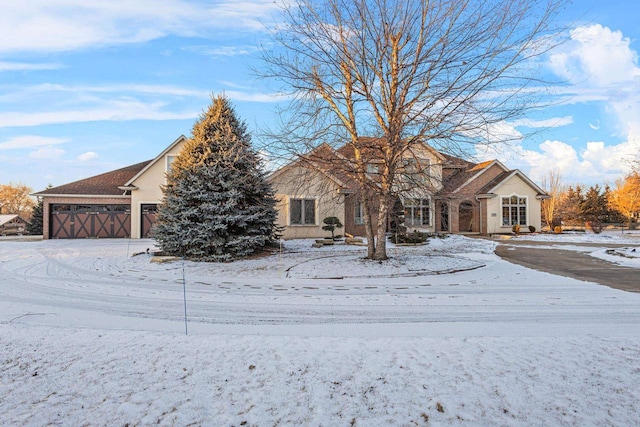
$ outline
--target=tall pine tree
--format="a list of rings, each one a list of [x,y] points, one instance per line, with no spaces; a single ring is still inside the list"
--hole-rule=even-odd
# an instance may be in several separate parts
[[[265,179],[261,160],[251,146],[246,124],[238,119],[229,100],[222,96],[212,97],[212,103],[193,126],[192,135],[172,163],[163,192],[164,196],[158,212],[158,219],[152,233],[164,252],[198,261],[228,261],[249,255],[278,239],[274,192]]]

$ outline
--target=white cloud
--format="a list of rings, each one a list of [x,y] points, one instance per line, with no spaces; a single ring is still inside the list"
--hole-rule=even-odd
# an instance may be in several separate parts
[[[550,57],[550,65],[557,74],[568,79],[571,83],[581,84],[587,81],[596,86],[600,87],[631,80],[640,75],[640,71],[637,65],[638,55],[630,46],[630,39],[623,36],[620,31],[614,31],[598,24],[589,26],[578,27],[570,32],[571,40]]]
[[[33,135],[26,135],[22,136],[14,137],[0,143],[0,150],[6,150],[23,149],[63,144],[69,142],[70,140],[66,138],[45,137]]]
[[[197,53],[201,55],[215,57],[213,58],[222,57],[228,57],[248,55],[252,54],[258,51],[259,47],[255,45],[245,45],[243,46],[191,46],[183,49],[184,50]]]
[[[108,1],[90,0],[32,0],[23,2],[3,2],[0,26],[4,33],[12,36],[0,39],[0,53],[34,51],[65,51],[91,47],[145,42],[170,35],[187,36],[205,36],[215,29],[262,30],[265,22],[270,22],[277,5],[271,0],[237,1],[220,1],[213,4],[205,1],[167,0],[160,1],[152,0],[112,0]]]
[[[192,119],[198,117],[199,113],[195,111],[175,112],[163,111],[164,104],[159,102],[146,103],[134,100],[114,100],[110,101],[97,101],[91,108],[81,109],[61,110],[41,112],[0,112],[0,128],[7,127],[24,127],[54,124],[100,121],[158,120],[173,120]]]
[[[29,157],[33,158],[42,159],[56,159],[61,157],[65,152],[63,149],[50,147],[42,148],[36,150],[29,153]]]
[[[563,116],[565,117],[560,117],[541,120],[523,119],[517,120],[512,122],[511,124],[516,127],[521,126],[532,128],[553,128],[565,126],[573,123],[573,116]]]
[[[554,89],[555,94],[564,97],[566,103],[600,102],[605,104],[605,110],[614,118],[620,134],[624,135],[630,140],[640,136],[640,69],[637,52],[631,48],[631,40],[620,32],[600,25],[578,27],[570,32],[571,40],[550,57],[550,68],[557,75],[568,80],[572,85]]]
[[[45,70],[52,70],[59,69],[63,67],[61,64],[53,63],[32,63],[14,62],[0,61],[0,72],[7,71],[22,71]]]
[[[98,154],[94,152],[91,151],[80,154],[77,158],[78,161],[84,162],[96,159],[98,158]]]
[[[599,141],[588,142],[585,148],[579,150],[564,142],[556,140],[548,140],[539,145],[539,150],[528,150],[519,145],[504,147],[492,152],[493,156],[484,156],[490,158],[497,158],[506,163],[508,167],[520,169],[536,182],[540,182],[551,170],[560,172],[563,182],[569,184],[584,184],[589,185],[611,183],[625,175],[630,171],[630,161],[640,152],[640,141],[629,141],[614,145],[607,145],[603,142]]]
[[[210,97],[210,91],[166,85],[123,84],[111,85],[69,85],[41,84],[12,91],[9,87],[2,87],[4,93],[0,96],[0,102],[12,107],[17,104],[34,105],[23,111],[0,111],[0,127],[27,127],[52,124],[104,121],[157,120],[177,120],[194,119],[199,116],[202,106]],[[287,100],[285,96],[277,94],[268,94],[237,90],[223,90],[226,96],[235,101],[271,103]],[[56,99],[59,103],[50,101]]]

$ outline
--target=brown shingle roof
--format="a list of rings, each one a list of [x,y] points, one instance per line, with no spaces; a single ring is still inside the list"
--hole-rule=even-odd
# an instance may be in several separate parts
[[[133,177],[148,164],[151,160],[143,162],[105,173],[81,180],[55,187],[34,194],[41,196],[50,195],[123,195],[123,190],[117,188],[123,185]]]

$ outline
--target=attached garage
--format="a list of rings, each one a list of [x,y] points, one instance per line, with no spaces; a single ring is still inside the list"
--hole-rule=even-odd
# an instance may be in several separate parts
[[[48,239],[118,238],[138,237],[132,235],[132,208],[131,193],[129,189],[123,188],[124,184],[146,166],[150,162],[145,162],[57,187],[50,188],[34,195],[43,199],[43,238]]]
[[[99,238],[130,238],[131,222],[131,210],[129,204],[95,205],[50,204],[49,238],[56,239]]]
[[[172,161],[179,152],[186,141],[185,136],[181,136],[153,159],[77,181],[44,190],[34,194],[43,200],[43,238],[48,239],[119,238],[149,238],[151,229],[157,218],[158,205],[162,199],[162,186],[165,182],[165,175]]]

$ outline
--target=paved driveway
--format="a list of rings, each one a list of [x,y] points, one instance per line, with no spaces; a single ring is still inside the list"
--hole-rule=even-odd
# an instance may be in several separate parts
[[[597,283],[630,292],[640,292],[640,269],[620,266],[592,256],[586,252],[562,249],[562,245],[571,246],[582,246],[586,248],[591,247],[595,249],[622,247],[640,247],[640,244],[563,243],[507,240],[500,241],[494,252],[505,260],[530,268],[554,274]]]

